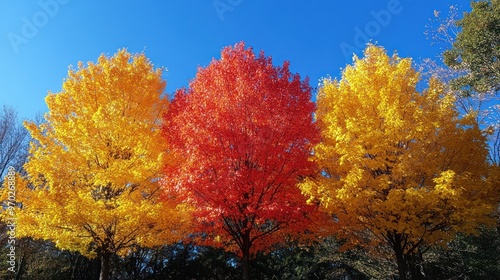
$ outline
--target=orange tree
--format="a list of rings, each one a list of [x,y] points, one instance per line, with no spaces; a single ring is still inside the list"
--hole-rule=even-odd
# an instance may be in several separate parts
[[[29,122],[25,124],[32,137],[29,161],[24,165],[28,175],[17,187],[17,202],[23,205],[17,212],[18,237],[27,236],[54,241],[59,248],[78,251],[90,257],[97,256],[101,259],[101,279],[110,279],[110,258],[115,254],[125,255],[136,245],[151,246],[178,239],[184,225],[183,221],[187,209],[172,200],[159,200],[159,182],[161,167],[172,161],[160,132],[161,116],[167,109],[168,101],[162,97],[165,85],[161,77],[161,69],[155,70],[144,54],[132,55],[123,49],[112,57],[100,56],[97,63],[88,63],[87,68],[80,62],[77,70],[70,70],[61,92],[49,94],[46,98],[49,111],[45,116],[45,121],[39,125]]]
[[[313,171],[313,163],[308,160],[312,146],[317,140],[317,131],[313,125],[312,116],[315,105],[310,101],[311,89],[306,81],[301,81],[299,75],[291,75],[287,61],[282,67],[274,67],[270,58],[261,53],[256,57],[251,48],[245,49],[243,42],[222,51],[220,60],[213,60],[208,67],[199,69],[195,79],[191,82],[188,89],[178,91],[165,118],[165,135],[174,153],[183,159],[183,163],[166,168],[166,184],[176,189],[176,194],[192,203],[199,228],[206,238],[238,252],[242,258],[244,280],[249,278],[249,258],[257,252],[268,250],[272,244],[284,241],[286,237],[305,230],[310,221],[309,216],[314,207],[306,204],[306,200],[296,184]]]
[[[405,279],[414,267],[410,265],[412,258],[426,245],[442,244],[452,238],[456,232],[473,233],[479,224],[490,224],[494,221],[490,214],[495,210],[494,202],[498,201],[488,163],[486,141],[472,115],[460,117],[454,106],[454,96],[444,91],[444,86],[436,80],[431,80],[426,90],[419,92],[415,89],[420,76],[412,67],[410,59],[401,59],[396,55],[389,57],[383,48],[371,45],[365,50],[363,59],[355,57],[353,66],[347,66],[340,81],[325,78],[318,94],[317,122],[321,132],[321,142],[314,147],[313,160],[320,166],[320,173],[300,186],[304,192],[321,201],[323,210],[337,216],[341,234],[355,244],[362,244],[375,246],[383,242],[392,248],[397,262],[400,279]]]

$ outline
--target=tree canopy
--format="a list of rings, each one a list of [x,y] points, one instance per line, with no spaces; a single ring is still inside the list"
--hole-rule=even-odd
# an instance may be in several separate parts
[[[160,200],[160,168],[172,160],[160,131],[161,116],[166,110],[169,103],[163,95],[165,84],[161,77],[162,69],[155,69],[143,54],[132,55],[125,50],[121,50],[112,57],[100,56],[97,63],[79,64],[77,69],[70,69],[60,93],[49,93],[46,99],[49,111],[40,125],[30,122],[24,123],[32,137],[29,161],[24,165],[28,175],[17,186],[17,202],[23,206],[17,211],[18,223],[17,237],[29,236],[54,241],[59,248],[78,251],[87,256],[99,256],[101,260],[101,279],[109,279],[109,261],[114,254],[127,255],[134,245],[151,246],[178,240],[184,224],[183,219],[188,211],[172,200]]]
[[[468,95],[472,92],[497,92],[500,88],[500,63],[499,59],[500,53],[500,1],[496,0],[482,0],[477,2],[471,1],[472,10],[464,15],[462,19],[456,22],[457,26],[461,29],[452,45],[451,49],[447,50],[444,54],[444,62],[450,67],[454,69],[466,70],[466,73],[455,79],[451,83],[454,88],[460,90]]]
[[[312,197],[320,200],[324,210],[335,215],[340,226],[340,234],[348,238],[352,243],[375,246],[381,242],[390,245],[396,256],[401,279],[406,279],[407,268],[412,256],[428,245],[443,244],[453,238],[454,232],[474,233],[480,223],[491,224],[495,221],[490,214],[495,210],[498,196],[487,159],[487,148],[485,138],[472,115],[460,117],[454,106],[454,96],[445,92],[442,84],[433,79],[429,82],[428,88],[420,93],[415,89],[420,75],[414,70],[410,59],[401,59],[396,55],[388,56],[383,48],[369,44],[362,58],[355,58],[352,66],[345,67],[341,81],[325,79],[318,93],[316,117],[322,141],[314,147],[313,160],[320,166],[319,174],[301,185],[303,190]]]
[[[196,221],[200,226],[200,230],[207,238],[238,252],[243,259],[245,280],[249,277],[247,260],[257,252],[269,250],[273,244],[283,241],[288,235],[304,232],[311,220],[307,217],[316,207],[306,204],[306,199],[296,185],[300,180],[314,171],[314,164],[308,160],[312,146],[319,139],[311,117],[315,107],[311,100],[311,89],[307,82],[301,80],[299,75],[290,74],[288,62],[279,67],[272,66],[272,59],[261,53],[257,57],[251,48],[245,49],[243,42],[222,51],[220,60],[214,60],[205,68],[201,68],[187,90],[178,90],[165,119],[164,134],[174,153],[184,160],[180,164],[166,168],[166,185],[173,185],[179,194],[194,205]]]

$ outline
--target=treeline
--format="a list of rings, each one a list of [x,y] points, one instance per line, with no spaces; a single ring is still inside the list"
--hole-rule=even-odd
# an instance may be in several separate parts
[[[254,279],[299,279],[303,280],[344,279],[396,279],[397,268],[391,260],[373,257],[360,248],[346,251],[338,251],[342,243],[330,238],[311,246],[297,246],[293,244],[266,254],[258,254],[251,264]],[[115,258],[111,279],[140,279],[219,280],[241,279],[240,264],[236,255],[214,247],[197,247],[191,244],[180,243],[175,245],[164,246],[157,248],[137,248],[136,252],[124,258]],[[497,255],[500,250],[500,240],[498,232],[493,229],[482,230],[478,236],[458,236],[445,248],[434,248],[425,252],[425,260],[420,264],[425,274],[419,279],[499,279],[500,271]],[[19,244],[20,270],[14,275],[7,272],[8,264],[2,263],[0,276],[4,279],[75,280],[89,280],[98,279],[100,271],[100,263],[98,259],[89,259],[77,252],[63,251],[56,248],[52,242],[23,239]],[[7,250],[3,249],[2,255],[7,254]]]

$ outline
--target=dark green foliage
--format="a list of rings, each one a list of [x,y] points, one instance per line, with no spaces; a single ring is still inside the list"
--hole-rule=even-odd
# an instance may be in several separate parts
[[[9,264],[6,261],[2,261],[0,265],[0,279],[24,279],[29,280],[33,279],[40,280],[94,280],[99,278],[99,262],[95,260],[90,260],[82,256],[78,253],[58,250],[52,242],[37,240],[33,240],[29,238],[17,239],[15,244],[16,264],[15,273],[8,271]],[[7,253],[7,247],[2,245],[1,255],[3,260]]]
[[[454,89],[461,90],[465,95],[469,95],[474,92],[497,92],[500,88],[500,0],[483,1],[471,2],[472,10],[470,13],[465,13],[463,18],[457,22],[457,26],[461,28],[461,30],[452,46],[452,48],[444,53],[444,63],[453,69],[466,70],[466,74],[452,80],[451,84]]]
[[[216,280],[222,280],[239,279],[239,271],[236,267],[236,256],[220,249],[196,246],[189,244],[178,243],[170,246],[164,246],[154,249],[138,248],[131,254],[125,258],[119,258],[115,259],[115,268],[113,274],[115,279],[145,280],[162,279],[189,280],[194,279],[207,280],[211,279]]]
[[[266,279],[271,280],[278,279],[311,280],[336,279],[342,279],[346,280],[353,279],[391,279],[395,274],[396,268],[394,264],[389,262],[384,258],[375,258],[362,249],[358,248],[347,250],[340,250],[340,248],[345,242],[339,241],[333,237],[328,237],[309,246],[302,246],[299,244],[288,244],[288,247],[281,247],[267,254],[261,254],[256,257],[252,264],[253,269],[259,274],[252,275],[257,279]],[[388,252],[382,252],[384,255]]]
[[[397,269],[388,256],[390,252],[387,248],[379,247],[376,252],[367,252],[359,248],[343,251],[339,250],[342,243],[332,237],[307,247],[294,244],[279,248],[267,254],[259,254],[252,262],[252,279],[267,280],[316,280],[339,279],[347,280],[356,279],[396,279]],[[114,258],[113,263],[113,279],[130,280],[165,280],[169,279],[184,280],[241,280],[240,263],[235,255],[219,248],[201,247],[190,244],[179,243],[171,246],[164,246],[154,249],[138,248],[126,258]],[[478,236],[459,235],[449,244],[447,249],[438,247],[429,249],[415,261],[419,270],[410,278],[435,280],[444,279],[483,279],[487,280],[500,279],[500,235],[496,229],[487,229],[483,228]],[[77,253],[59,250],[50,242],[28,239],[20,239],[16,246],[17,268],[19,273],[13,274],[7,271],[8,266],[4,260],[0,264],[0,279],[72,280],[94,280],[99,278],[100,264],[97,259],[90,260]],[[7,252],[4,244],[1,254],[5,256]]]
[[[279,279],[302,280],[346,279],[368,279],[370,278],[357,270],[349,264],[343,261],[333,260],[329,258],[323,258],[319,252],[321,249],[319,243],[314,246],[308,247],[301,247],[293,246],[286,248],[282,248],[268,254],[260,255],[253,261],[252,266],[255,279],[272,280]],[[329,253],[335,254],[334,251]]]
[[[454,241],[450,242],[449,249],[435,248],[427,254],[426,271],[430,279],[476,279],[489,280],[500,279],[500,235],[497,229],[489,229],[483,228],[478,236],[470,236],[460,235],[456,237]]]

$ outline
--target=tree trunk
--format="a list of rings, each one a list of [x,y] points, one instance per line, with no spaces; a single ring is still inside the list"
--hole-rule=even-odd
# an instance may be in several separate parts
[[[407,265],[403,250],[402,243],[401,245],[402,240],[402,236],[397,233],[393,233],[395,234],[389,234],[389,238],[391,239],[391,244],[396,256],[397,266],[398,268],[399,280],[406,280],[407,278]]]
[[[19,258],[19,261],[18,270],[16,271],[15,280],[19,280],[22,279],[22,276],[24,269],[26,261],[25,258],[26,258],[24,254]]]
[[[100,255],[101,264],[100,273],[100,280],[109,280],[110,278],[110,264],[111,256],[112,256],[111,252],[105,251],[103,251]]]
[[[250,278],[249,258],[248,256],[243,256],[242,264],[243,274],[243,280],[249,280]]]
[[[243,272],[242,279],[245,280],[250,280],[250,262],[249,264],[250,256],[250,245],[251,247],[250,240],[250,232],[248,231],[243,234],[243,239],[242,256],[242,268]]]
[[[71,267],[72,265],[71,274],[71,278],[69,279],[73,280],[76,279],[76,271],[79,264],[80,259],[80,255],[79,254],[75,254],[76,256],[73,262],[73,258],[71,258]]]
[[[405,280],[407,279],[406,266],[406,262],[405,262],[403,254],[396,253],[397,264],[399,277],[400,280]]]

